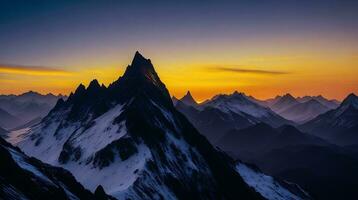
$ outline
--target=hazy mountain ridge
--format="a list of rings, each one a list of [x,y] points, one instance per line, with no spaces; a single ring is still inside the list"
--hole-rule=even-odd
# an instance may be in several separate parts
[[[11,122],[9,122],[9,117],[4,116],[0,115],[0,127],[2,123],[2,125],[8,129],[12,129],[22,125],[31,121],[37,118],[41,118],[47,115],[49,111],[53,108],[57,101],[62,98],[66,99],[66,96],[60,95],[56,96],[52,94],[43,95],[36,92],[31,91],[18,95],[0,95],[0,109],[4,110],[17,119],[11,119]]]
[[[286,119],[291,120],[295,122],[300,124],[308,121],[316,117],[321,114],[326,112],[339,106],[340,102],[334,99],[329,100],[321,95],[316,96],[312,96],[294,97],[288,93],[282,96],[277,96],[274,98],[264,100],[260,100],[253,97],[249,96],[251,100],[263,106],[269,107],[278,114]]]
[[[338,108],[329,111],[325,113],[320,115],[308,122],[300,126],[301,129],[312,134],[326,139],[333,143],[341,145],[347,145],[358,144],[358,136],[357,132],[358,128],[358,97],[354,94],[349,94],[344,100]]]
[[[330,110],[330,108],[322,104],[318,101],[314,99],[313,99],[297,104],[295,104],[287,108],[279,113],[279,114],[287,119],[294,121],[298,123],[303,123],[308,121],[316,117],[320,114],[324,113]]]
[[[22,120],[21,120],[4,110],[0,108],[0,126],[5,128],[9,129],[13,127],[17,126],[17,125],[22,123]]]
[[[293,124],[292,122],[285,119],[278,115],[268,108],[260,105],[252,101],[251,98],[242,93],[234,92],[233,94],[227,95],[217,95],[210,99],[202,103],[195,106],[191,106],[178,100],[175,107],[186,116],[202,134],[203,134],[214,144],[228,131],[232,129],[241,129],[262,122],[269,124],[276,127],[286,124]]]

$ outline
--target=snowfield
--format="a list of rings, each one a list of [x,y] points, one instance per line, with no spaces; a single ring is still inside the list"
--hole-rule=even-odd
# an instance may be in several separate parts
[[[302,198],[297,196],[285,188],[272,177],[264,174],[260,172],[254,170],[246,165],[242,163],[238,163],[236,167],[237,170],[247,184],[253,188],[263,196],[268,199],[271,200],[301,200]]]

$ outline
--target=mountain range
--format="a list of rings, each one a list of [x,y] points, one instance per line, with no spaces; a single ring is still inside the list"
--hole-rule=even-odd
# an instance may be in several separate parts
[[[87,188],[93,191],[101,185],[106,192],[118,199],[310,199],[309,195],[296,186],[283,181],[279,181],[260,172],[241,162],[236,161],[223,152],[213,147],[209,141],[197,131],[184,115],[177,111],[173,104],[168,91],[156,73],[150,60],[136,52],[132,62],[127,68],[124,75],[107,87],[99,84],[97,80],[93,80],[87,88],[81,84],[74,93],[70,94],[67,100],[59,99],[54,107],[40,123],[24,130],[12,131],[7,139],[20,148],[27,154],[47,163],[62,167],[68,170]],[[228,112],[239,113],[232,111],[224,111]]]
[[[66,98],[66,96],[60,95],[56,96],[52,94],[43,95],[32,91],[30,91],[19,95],[0,95],[0,126],[9,129],[15,129],[19,126],[26,124],[31,125],[30,122],[39,121],[39,119],[47,115],[49,111],[53,108],[59,98]]]
[[[341,198],[343,194],[345,199],[354,199],[358,195],[354,185],[358,175],[357,171],[358,145],[357,130],[358,119],[357,115],[358,99],[356,95],[351,94],[346,97],[341,104],[334,100],[328,100],[321,96],[308,96],[296,98],[289,94],[264,101],[238,93],[226,95],[226,99],[239,94],[242,102],[248,100],[262,107],[270,108],[281,115],[296,122],[275,127],[248,114],[252,114],[255,109],[246,110],[247,115],[241,115],[241,118],[233,117],[233,110],[237,109],[241,111],[246,111],[234,103],[229,104],[217,103],[221,106],[203,107],[209,100],[204,103],[193,106],[183,103],[178,99],[175,107],[180,111],[214,144],[234,158],[255,164],[266,173],[282,179],[298,183],[317,199],[336,199]],[[222,95],[217,95],[214,99]]]
[[[186,116],[202,134],[204,134],[209,140],[215,144],[218,139],[228,130],[244,128],[261,122],[267,123],[275,127],[287,124],[292,124],[292,122],[283,118],[271,110],[271,109],[258,104],[253,101],[249,97],[242,93],[235,92],[229,95],[217,95],[201,104],[187,103],[178,100],[175,107]],[[187,99],[192,99],[191,101],[196,102],[189,92],[186,96],[190,95]]]

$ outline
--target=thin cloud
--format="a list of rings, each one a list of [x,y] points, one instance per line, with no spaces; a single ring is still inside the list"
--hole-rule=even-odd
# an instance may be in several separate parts
[[[35,66],[21,65],[1,64],[0,65],[0,73],[11,74],[29,75],[42,76],[68,76],[73,74],[73,72],[58,68],[49,67],[43,66]]]
[[[269,75],[281,75],[290,74],[290,72],[282,71],[268,70],[250,69],[246,68],[243,66],[215,66],[213,67],[206,67],[210,70],[227,72],[242,73],[258,74]]]

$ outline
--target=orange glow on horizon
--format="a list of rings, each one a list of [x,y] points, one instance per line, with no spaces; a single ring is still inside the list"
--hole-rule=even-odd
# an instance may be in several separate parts
[[[358,66],[358,57],[350,54],[345,55],[339,54],[332,56],[328,54],[306,55],[287,54],[280,56],[275,54],[262,56],[256,55],[239,54],[234,52],[227,53],[220,59],[222,54],[215,52],[208,54],[193,55],[189,57],[179,54],[178,59],[165,55],[160,55],[154,52],[144,55],[151,59],[161,79],[166,85],[172,95],[181,98],[189,89],[196,100],[200,102],[212,97],[217,94],[227,94],[237,91],[262,99],[270,98],[279,95],[290,93],[295,96],[316,95],[322,95],[328,98],[341,100],[352,92],[358,94]],[[13,68],[0,67],[0,94],[19,94],[31,90],[45,94],[49,93],[58,94],[68,94],[75,89],[81,83],[88,85],[91,80],[96,79],[107,86],[123,74],[126,66],[130,63],[132,57],[126,56],[121,63],[111,62],[101,65],[91,65],[92,60],[79,64],[75,71],[39,69],[35,68],[29,70]]]

